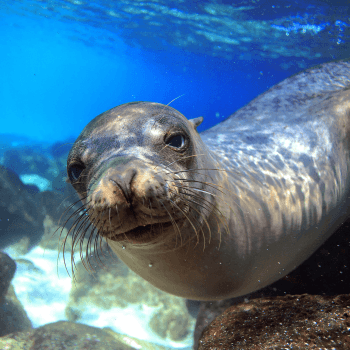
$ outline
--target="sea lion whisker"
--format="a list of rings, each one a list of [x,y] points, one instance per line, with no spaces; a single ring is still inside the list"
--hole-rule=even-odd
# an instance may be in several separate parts
[[[228,227],[228,223],[226,218],[216,206],[201,196],[193,192],[193,188],[187,188],[187,189],[190,193],[183,192],[180,194],[184,195],[194,197],[198,199],[203,202],[203,206],[205,204],[209,206],[211,208],[210,212],[213,212],[215,215],[215,217],[219,217],[219,215],[221,219],[220,220],[225,228],[226,233],[229,234],[230,232]],[[218,226],[218,232],[220,232],[220,226],[218,221],[217,220]],[[220,215],[217,214],[219,213]]]
[[[176,203],[169,198],[168,200],[172,203],[172,205],[176,207],[179,211],[181,211],[186,218],[189,222],[191,225],[193,229],[196,234],[197,238],[198,238],[198,234],[197,229],[188,216]],[[181,247],[182,245],[182,240],[181,242]]]
[[[58,250],[58,260],[59,258],[60,251],[62,247],[63,249],[63,259],[65,259],[64,257],[65,247],[67,240],[68,236],[72,234],[76,228],[77,223],[82,219],[86,219],[83,217],[79,217],[72,226],[67,232],[63,241],[60,248]],[[64,226],[60,232],[59,241],[60,243],[61,239],[63,231]]]
[[[80,200],[75,202],[71,205],[63,212],[58,221],[58,225],[63,226],[63,228],[64,228],[68,221],[75,215],[86,208],[85,207],[84,203],[83,205]],[[63,221],[63,218],[67,216],[69,212],[73,207],[79,203],[80,201],[80,205],[79,208],[75,210],[71,216],[67,219],[63,225],[60,222],[62,218]],[[83,207],[84,209],[82,209]]]
[[[72,203],[68,206],[61,215],[60,220],[63,215],[68,211],[70,210],[76,205],[80,202],[81,202],[81,199],[78,200]],[[63,199],[57,208],[58,211],[63,204],[63,203],[73,197],[76,198],[76,194],[74,193],[70,195],[69,195]]]
[[[110,228],[112,228],[111,221],[111,208],[109,208],[109,222]]]
[[[171,204],[171,206],[174,217],[176,216],[175,208],[174,205]],[[178,247],[178,235],[176,234],[175,249]],[[180,246],[182,246],[182,237],[180,232],[180,236],[181,240]]]
[[[229,233],[228,228],[226,221],[226,219],[221,217],[215,210],[216,209],[214,206],[213,210],[214,209],[213,211],[211,211],[205,206],[195,201],[189,200],[191,199],[186,198],[186,201],[188,201],[198,205],[205,209],[214,214],[214,216],[213,216],[217,224],[217,232],[219,235],[219,244],[218,249],[220,249],[221,243],[221,239],[220,222],[222,223],[227,233]],[[188,194],[185,195],[196,198],[201,199],[201,197],[199,196]],[[209,245],[211,241],[211,229],[209,226]],[[194,207],[190,206],[191,209],[196,210]]]
[[[102,248],[102,246],[103,240],[102,235],[98,234],[99,235],[95,235],[94,250],[100,263],[101,263],[103,268],[104,268],[107,270],[109,268],[105,265],[100,257],[100,255],[99,251],[100,251],[104,257],[106,256]],[[111,251],[108,244],[105,246],[108,251],[109,255]],[[111,255],[110,255],[111,257],[113,256]]]
[[[221,244],[222,234],[221,236],[220,224],[222,224],[227,235],[231,234],[230,233],[227,220],[225,216],[219,211],[217,209],[213,204],[209,202],[202,205],[202,204],[195,201],[194,202],[199,206],[201,206],[210,212],[212,212],[214,216],[213,216],[217,224],[217,232],[219,235],[219,244],[218,249],[220,249]],[[196,195],[190,194],[186,194],[186,195],[196,199],[200,199],[201,197]],[[212,211],[210,211],[210,209],[205,205],[211,206]],[[190,201],[192,200],[187,199]]]
[[[100,234],[100,228],[95,235],[89,235],[86,246],[86,250],[85,252],[86,258],[86,262],[87,264],[93,273],[94,269],[90,261],[90,256],[95,250],[96,249],[92,250],[92,243],[93,239],[95,241],[97,236]],[[101,220],[101,218],[96,224],[98,225]],[[93,247],[94,249],[94,246]]]
[[[188,220],[191,224],[193,224],[192,223],[189,217],[175,202],[170,199],[169,200],[173,205],[174,206],[183,213],[183,214]],[[190,206],[189,206],[191,209],[195,211],[203,218],[207,225],[211,236],[210,226],[204,216],[199,213],[194,207]],[[203,241],[203,252],[205,248],[205,235],[200,223],[197,219],[193,218],[199,223],[200,230],[202,231]],[[188,205],[188,200],[184,198],[174,191],[173,191],[178,197],[184,201],[185,201],[186,205]],[[196,228],[195,231],[197,239],[197,242],[195,246],[197,246],[198,243],[199,245],[199,236]]]
[[[120,219],[119,210],[118,209],[118,205],[115,206],[115,207],[117,214],[119,223],[120,222],[121,224],[122,221]]]
[[[189,169],[174,171],[174,173],[192,172],[205,171],[220,171],[227,172],[227,170],[226,169],[212,168],[198,168],[196,169]],[[199,174],[203,175],[204,174],[198,173]]]
[[[167,169],[168,169],[169,173],[173,173],[174,172],[171,168],[170,170],[169,167],[177,162],[181,161],[188,158],[196,157],[200,156],[204,156],[204,154],[199,154],[197,155],[193,155],[182,157],[181,158],[174,161],[168,164],[164,164],[160,163],[155,166],[153,170],[155,170],[157,167],[162,166]],[[168,147],[168,145],[165,145],[162,150],[166,147]]]
[[[83,246],[84,242],[85,235],[88,231],[91,226],[92,228],[92,230],[89,235],[89,240],[91,236],[92,237],[96,237],[98,233],[94,232],[96,231],[96,228],[92,222],[90,221],[86,227],[80,238],[79,245],[79,255],[82,262],[84,266],[87,270],[90,274],[90,272],[86,266],[85,262]],[[87,245],[88,247],[89,242],[88,240]],[[88,259],[88,256],[87,257]]]
[[[182,237],[181,232],[175,220],[170,213],[162,201],[158,200],[158,202],[160,202],[163,206],[164,208],[167,212],[169,216],[173,226],[175,226],[178,233],[180,237],[181,247],[182,245]],[[162,228],[162,225],[161,226]]]
[[[209,242],[208,242],[210,245],[211,237],[211,229],[209,224],[204,214],[200,213],[194,206],[189,206],[191,209],[192,210],[196,211],[199,216],[202,217],[203,220],[207,226],[209,234]],[[210,210],[200,203],[194,201],[187,198],[183,198],[182,194],[179,194],[174,191],[175,194],[183,200],[187,205],[189,201],[190,202],[194,204],[198,205],[205,209],[210,213]],[[193,197],[195,196],[191,195],[189,195]],[[204,235],[204,232],[203,233]]]
[[[65,249],[66,242],[67,238],[67,234],[63,240],[61,247],[63,247],[63,251],[62,256],[63,254],[63,260],[65,268],[69,276],[70,277],[71,277],[68,270],[65,257],[64,253]],[[57,259],[59,259],[60,249],[62,248],[59,248],[58,251],[58,255]],[[58,266],[57,264],[57,268],[58,270]]]
[[[180,208],[175,202],[170,199],[169,200],[172,204],[172,206],[177,208],[178,210],[182,212],[182,213],[186,218],[191,225],[195,232],[196,238],[197,236],[197,241],[196,246],[199,242],[199,235],[197,229],[190,218],[190,215],[192,214],[187,215],[185,211]],[[203,234],[204,242],[204,248],[205,246],[205,240],[204,233],[201,227],[201,225],[199,225],[200,228]],[[196,218],[192,218],[195,220],[200,224],[198,220]],[[184,199],[179,196],[179,197],[182,201]],[[182,247],[182,243],[181,241],[181,245]],[[188,205],[187,202],[186,205]],[[188,207],[190,207],[189,205]]]
[[[106,270],[108,269],[106,265],[103,262],[99,254],[99,246],[102,247],[101,245],[101,241],[102,239],[101,235],[98,234],[94,236],[93,242],[94,243],[90,245],[93,247],[93,252],[96,257],[95,260],[97,265],[101,268]],[[96,271],[93,266],[92,268],[94,273]],[[103,255],[103,251],[101,251],[102,253]],[[89,264],[91,265],[90,261]],[[90,257],[89,258],[90,260]]]
[[[74,252],[77,245],[80,241],[80,249],[79,247],[80,254],[80,258],[84,266],[88,270],[87,266],[84,263],[84,258],[82,254],[82,246],[84,239],[84,237],[90,226],[93,226],[93,219],[91,222],[91,218],[88,214],[91,208],[86,209],[84,204],[82,207],[76,210],[74,214],[77,214],[83,208],[85,209],[84,214],[86,215],[81,215],[77,218],[72,226],[68,231],[65,237],[63,244],[62,243],[63,249],[63,257],[66,270],[69,275],[73,280],[75,284],[76,280],[74,270],[76,267],[74,256]],[[72,235],[71,253],[71,257],[72,277],[70,275],[66,263],[64,253],[66,249],[66,245],[67,239],[69,235]],[[91,234],[93,235],[93,231]]]
[[[186,94],[181,94],[183,95],[180,95],[175,98],[165,105],[165,106],[169,106],[171,103],[180,98],[184,96]],[[165,110],[165,107],[164,108]]]
[[[86,246],[85,252],[86,260],[84,257],[83,244],[83,240],[80,241],[80,258],[86,270],[90,272],[88,273],[92,273],[94,269],[93,268],[90,262],[89,256],[91,252],[91,242],[94,237],[99,234],[99,229],[98,232],[95,234],[93,234],[89,235],[88,240]],[[98,219],[98,220],[94,225],[95,227],[99,225],[100,219]],[[90,253],[89,251],[90,248]]]
[[[213,169],[207,168],[200,168],[196,169],[191,169],[181,170],[171,171],[165,174],[177,175],[182,173],[186,173],[186,172],[191,174],[196,174],[200,176],[208,177],[212,180],[210,181],[214,181],[214,180],[212,176],[205,173],[201,173],[200,171],[225,171],[225,172],[227,171],[223,169],[219,169],[211,168]],[[179,179],[181,178],[179,177],[178,177]]]
[[[85,205],[84,204],[81,206],[72,213],[62,226],[63,227],[59,227],[55,232],[56,233],[59,228],[61,228],[61,232],[59,237],[60,239],[63,230],[67,224],[69,220],[73,218],[73,217],[78,215],[79,213],[79,217],[84,216],[85,213],[86,215],[87,210]],[[84,214],[80,214],[83,210]]]
[[[217,187],[222,187],[220,186],[216,186],[215,184],[203,181],[197,180],[188,179],[184,178],[180,178],[182,179],[177,179],[174,181],[181,181],[182,183],[189,182],[200,183],[206,186],[213,188],[218,191],[222,193],[223,194],[225,194],[222,190]]]
[[[182,183],[185,182],[195,182],[200,183],[215,189],[216,190],[222,193],[226,198],[227,196],[228,195],[221,190],[216,187],[222,187],[220,186],[216,186],[215,184],[201,181],[195,180],[193,180],[181,179]],[[222,198],[221,198],[216,194],[209,192],[206,193],[209,194],[215,197],[219,198],[223,200]],[[192,187],[190,188],[196,190],[200,191],[204,191],[198,188]],[[241,208],[240,204],[233,200],[238,207]],[[229,208],[233,211],[233,209],[229,204]],[[177,181],[177,179],[174,179],[174,181]],[[235,193],[234,195],[237,197],[238,197]],[[224,189],[223,186],[222,188]],[[231,191],[230,194],[232,193]]]
[[[167,106],[168,106],[173,102],[179,98],[185,95],[186,94],[183,94],[179,96],[170,101],[168,104],[164,105],[164,106],[163,110],[159,112],[157,116],[161,115],[164,111]],[[161,121],[164,117],[163,115],[159,120],[156,120],[153,126],[153,128],[156,123],[160,123]]]
[[[85,233],[86,235],[86,231],[85,227],[87,223],[89,228],[90,224],[88,218],[83,218],[82,222],[79,227],[78,232],[75,232],[74,236],[72,239],[71,252],[71,256],[73,260],[74,261],[74,254],[76,248],[79,242],[79,254],[80,258],[84,265],[84,259],[81,252],[82,247],[84,239]],[[81,232],[79,231],[83,229],[83,228],[85,229]],[[74,263],[74,267],[75,265],[75,261]]]
[[[76,240],[79,235],[81,230],[85,230],[82,232],[85,232],[86,231],[85,226],[87,222],[91,222],[89,216],[87,216],[83,215],[85,216],[80,216],[74,223],[72,227],[73,229],[70,233],[72,236],[72,241],[73,247],[74,249],[74,244]]]
[[[196,155],[193,155],[182,157],[181,158],[174,161],[166,165],[167,168],[177,162],[182,161],[185,159],[195,157],[201,156],[205,156],[205,154],[200,154]]]
[[[75,282],[76,284],[76,280],[74,271],[74,267],[76,267],[74,259],[74,251],[73,244],[71,244],[71,266],[72,276],[70,275],[66,262],[65,254],[67,241],[68,237],[70,234],[74,226],[68,230],[66,235],[65,236],[61,245],[61,247],[58,252],[58,258],[59,256],[60,250],[62,247],[62,252],[64,264],[66,271],[69,277],[72,278],[74,284]]]
[[[79,227],[76,229],[72,235],[72,250],[74,251],[76,247],[78,244],[79,243],[83,242],[86,232],[86,224],[90,224],[88,223],[90,222],[88,218],[83,218],[80,223]],[[78,224],[79,223],[75,224],[78,225]]]
[[[223,198],[215,194],[209,192],[207,193],[214,197],[225,202],[225,204],[234,214],[234,210],[225,200],[225,198]],[[191,192],[196,191],[203,192],[202,190],[197,188],[193,187],[182,186],[182,188],[186,188],[188,190],[193,191]],[[242,209],[240,205],[234,200],[233,200],[237,206],[238,207]],[[221,214],[224,216],[226,215]]]
[[[92,265],[90,259],[90,257],[95,255],[96,257],[95,261],[97,265],[98,265],[102,268],[104,268],[105,267],[100,258],[98,254],[97,247],[96,249],[98,242],[98,237],[100,237],[99,233],[92,235],[89,236],[88,241],[86,247],[86,256],[87,264],[89,265],[91,274],[95,279],[94,272],[96,271],[94,267]]]

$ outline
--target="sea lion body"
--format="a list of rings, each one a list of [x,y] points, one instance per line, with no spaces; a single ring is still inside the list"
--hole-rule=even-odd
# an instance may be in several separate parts
[[[170,107],[159,104],[142,102],[122,105],[107,111],[90,122],[76,141],[68,158],[68,174],[71,182],[83,201],[88,217],[113,250],[131,269],[160,289],[185,298],[203,300],[223,299],[247,294],[263,287],[286,275],[313,253],[335,230],[349,214],[350,167],[349,144],[350,116],[350,62],[330,63],[308,70],[281,82],[221,123],[198,135],[196,128],[200,122],[198,118],[190,121]]]

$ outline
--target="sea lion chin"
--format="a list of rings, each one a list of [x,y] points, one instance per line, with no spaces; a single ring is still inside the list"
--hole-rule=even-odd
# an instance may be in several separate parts
[[[350,168],[350,62],[330,63],[308,70],[281,82],[218,125],[200,134],[196,130],[203,118],[188,120],[179,112],[168,106],[147,102],[138,102],[121,105],[98,116],[87,125],[74,144],[68,157],[67,166],[69,181],[77,192],[83,204],[84,216],[78,216],[73,233],[76,243],[88,226],[93,225],[95,231],[130,268],[155,286],[169,293],[190,299],[207,300],[223,299],[243,295],[264,287],[289,273],[315,251],[335,230],[349,214]]]

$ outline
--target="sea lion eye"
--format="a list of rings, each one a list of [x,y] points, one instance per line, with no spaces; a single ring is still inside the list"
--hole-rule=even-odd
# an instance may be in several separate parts
[[[74,164],[70,166],[68,170],[68,175],[71,182],[73,182],[77,181],[80,176],[82,172],[85,168],[83,165],[79,164]]]
[[[175,135],[174,135],[168,138],[165,142],[168,145],[175,148],[182,148],[185,144],[185,139],[183,135],[179,134]]]

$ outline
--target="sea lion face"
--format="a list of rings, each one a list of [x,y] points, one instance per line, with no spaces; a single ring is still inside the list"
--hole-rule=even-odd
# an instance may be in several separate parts
[[[86,213],[100,235],[114,241],[126,241],[134,243],[146,243],[155,242],[167,234],[169,240],[176,240],[182,228],[189,225],[196,227],[200,219],[190,209],[190,196],[197,196],[186,184],[191,181],[196,181],[197,173],[186,170],[205,166],[204,161],[196,156],[196,144],[202,142],[196,130],[201,118],[190,122],[181,114],[170,107],[154,103],[141,103],[124,104],[101,114],[89,123],[76,141],[68,157],[67,168],[69,180],[79,195],[86,208]]]

